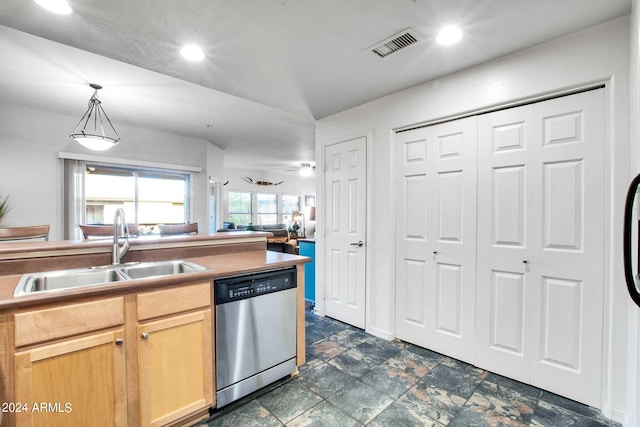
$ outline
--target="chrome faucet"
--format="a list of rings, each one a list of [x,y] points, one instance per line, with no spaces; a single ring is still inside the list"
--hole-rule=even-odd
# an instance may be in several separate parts
[[[118,208],[115,213],[113,222],[114,226],[113,233],[113,241],[112,264],[118,265],[128,250],[130,245],[129,240],[129,234],[124,212],[122,208]],[[119,242],[122,237],[124,239],[124,243],[121,248]]]

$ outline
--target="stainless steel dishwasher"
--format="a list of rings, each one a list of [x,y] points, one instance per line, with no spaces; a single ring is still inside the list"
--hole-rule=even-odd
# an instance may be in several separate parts
[[[297,276],[295,268],[280,270],[221,279],[214,281],[216,313],[216,373],[217,407],[221,407],[290,374],[296,370],[296,298]]]

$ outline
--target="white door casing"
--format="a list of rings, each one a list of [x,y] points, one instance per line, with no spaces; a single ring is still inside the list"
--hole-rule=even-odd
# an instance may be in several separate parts
[[[325,287],[324,298],[326,315],[360,328],[365,329],[366,249],[366,139],[364,137],[326,146],[324,151],[325,225],[324,230],[325,252]]]
[[[601,407],[604,271],[604,159],[605,153],[604,90],[595,90],[485,115],[479,117],[478,232],[477,365],[596,407]]]
[[[469,118],[404,132],[397,134],[396,153],[398,175],[397,186],[398,201],[397,205],[396,306],[396,335],[401,339],[439,351],[465,361],[473,361],[474,342],[476,214],[476,117]]]

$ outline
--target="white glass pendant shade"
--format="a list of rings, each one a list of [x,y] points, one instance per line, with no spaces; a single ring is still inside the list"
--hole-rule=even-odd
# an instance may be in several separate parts
[[[108,139],[103,139],[97,136],[76,136],[72,138],[80,144],[85,147],[92,150],[99,151],[104,151],[109,149],[118,143],[112,140]]]
[[[97,91],[103,87],[94,83],[89,86],[96,90],[89,101],[87,110],[70,136],[75,141],[87,148],[98,151],[104,151],[118,144],[120,138],[108,117],[101,106],[101,102],[97,97]]]

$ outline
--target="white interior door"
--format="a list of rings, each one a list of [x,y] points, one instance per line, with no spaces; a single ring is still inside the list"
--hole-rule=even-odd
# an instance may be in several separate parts
[[[478,247],[478,365],[596,407],[600,407],[603,321],[604,195],[604,159],[605,151],[604,90],[595,90],[483,116],[479,120]]]
[[[325,268],[325,309],[326,315],[360,328],[365,328],[366,214],[366,138],[358,138],[325,147],[324,183],[325,187]]]
[[[472,361],[474,346],[476,205],[476,117],[399,133],[396,140],[397,178],[396,305],[396,337],[442,352],[462,360]]]

